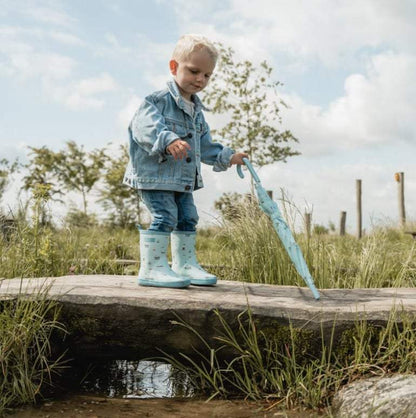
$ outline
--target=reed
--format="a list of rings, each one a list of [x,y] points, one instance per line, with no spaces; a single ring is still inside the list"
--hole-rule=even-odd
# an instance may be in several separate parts
[[[36,402],[41,396],[46,387],[52,384],[53,376],[64,367],[63,355],[56,353],[51,345],[51,339],[54,334],[63,337],[65,330],[63,325],[59,323],[59,313],[60,309],[56,301],[47,300],[47,289],[43,289],[29,298],[19,296],[12,300],[4,300],[0,302],[0,368],[1,372],[0,385],[0,417],[13,406]]]
[[[279,405],[287,409],[304,408],[329,412],[333,396],[343,385],[358,379],[373,376],[395,373],[416,373],[416,327],[415,318],[398,309],[392,310],[385,325],[376,325],[368,323],[365,319],[357,319],[355,325],[336,338],[333,331],[330,338],[325,338],[322,330],[319,338],[307,331],[294,328],[293,325],[277,327],[273,330],[265,330],[255,321],[249,308],[236,317],[237,329],[232,329],[220,313],[215,311],[220,324],[215,339],[218,344],[210,345],[197,331],[179,318],[174,324],[185,328],[202,342],[205,350],[195,351],[195,355],[169,355],[165,353],[162,359],[170,363],[174,370],[187,375],[196,393],[203,394],[211,399],[216,397],[227,398],[235,397],[261,401],[268,410]],[[222,356],[224,351],[234,353],[231,359],[227,356]]]
[[[5,240],[0,240],[0,277],[6,278],[21,277],[53,277],[71,274],[124,274],[124,266],[118,263],[116,259],[138,259],[138,233],[127,230],[117,229],[110,230],[105,227],[92,227],[88,229],[76,228],[67,228],[59,229],[48,226],[42,226],[36,229],[31,224],[17,223],[13,233]]]
[[[360,239],[350,236],[341,236],[326,234],[313,234],[309,237],[301,232],[294,235],[301,249],[318,288],[348,288],[413,287],[416,282],[416,241],[401,230],[385,226],[374,228],[372,233]],[[258,209],[257,204],[249,202],[239,207],[238,214],[233,219],[225,218],[215,237],[217,247],[204,254],[206,264],[224,266],[214,272],[223,278],[250,282],[285,285],[305,286],[302,279],[297,273],[278,237],[269,218]]]

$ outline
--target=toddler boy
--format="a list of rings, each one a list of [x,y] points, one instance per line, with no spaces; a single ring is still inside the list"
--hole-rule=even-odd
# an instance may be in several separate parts
[[[244,165],[243,158],[247,157],[247,153],[236,153],[231,149],[213,141],[202,111],[205,108],[196,94],[204,89],[213,73],[218,56],[215,46],[207,39],[198,35],[184,35],[179,40],[174,50],[169,65],[173,80],[169,81],[166,89],[155,92],[146,97],[134,116],[129,128],[130,144],[130,159],[124,179],[125,183],[138,190],[142,199],[152,215],[152,221],[149,229],[140,231],[140,256],[141,260],[138,281],[139,285],[182,288],[190,285],[214,285],[217,280],[215,276],[205,271],[197,262],[195,251],[196,227],[198,220],[198,214],[193,198],[193,191],[204,187],[201,175],[201,162],[213,166],[213,171],[223,171],[235,164]],[[166,252],[171,237],[172,257],[172,269],[168,263]]]

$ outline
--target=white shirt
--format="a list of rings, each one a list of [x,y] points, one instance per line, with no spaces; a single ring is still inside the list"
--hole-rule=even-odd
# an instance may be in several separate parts
[[[195,109],[195,104],[191,101],[188,100],[183,97],[182,98],[184,102],[185,107],[185,111],[193,118],[194,117]]]

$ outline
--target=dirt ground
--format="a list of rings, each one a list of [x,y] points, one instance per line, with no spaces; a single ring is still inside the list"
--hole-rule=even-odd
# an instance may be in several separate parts
[[[120,399],[80,395],[72,395],[67,398],[46,402],[35,407],[18,408],[8,417],[13,418],[60,418],[64,417],[73,418],[83,417],[94,418],[152,417],[163,418],[193,418],[197,417],[208,418],[269,418],[273,417],[302,418],[313,418],[319,416],[305,411],[291,412],[280,411],[275,408],[267,411],[264,406],[254,403],[243,401],[229,401],[213,400],[209,402],[203,400],[167,399]]]

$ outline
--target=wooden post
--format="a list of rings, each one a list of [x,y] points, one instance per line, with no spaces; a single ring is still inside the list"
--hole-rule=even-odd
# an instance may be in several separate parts
[[[312,214],[310,213],[305,213],[305,229],[308,241],[310,239],[311,235],[311,222]]]
[[[398,198],[399,210],[400,224],[402,228],[404,228],[406,223],[405,205],[404,192],[404,172],[399,172],[401,173],[395,173],[395,178],[398,183]]]
[[[345,211],[341,211],[340,221],[340,225],[339,232],[340,236],[344,236],[346,231],[346,218],[347,212]]]
[[[362,180],[357,178],[356,183],[356,188],[357,218],[357,237],[360,238],[362,237]]]

